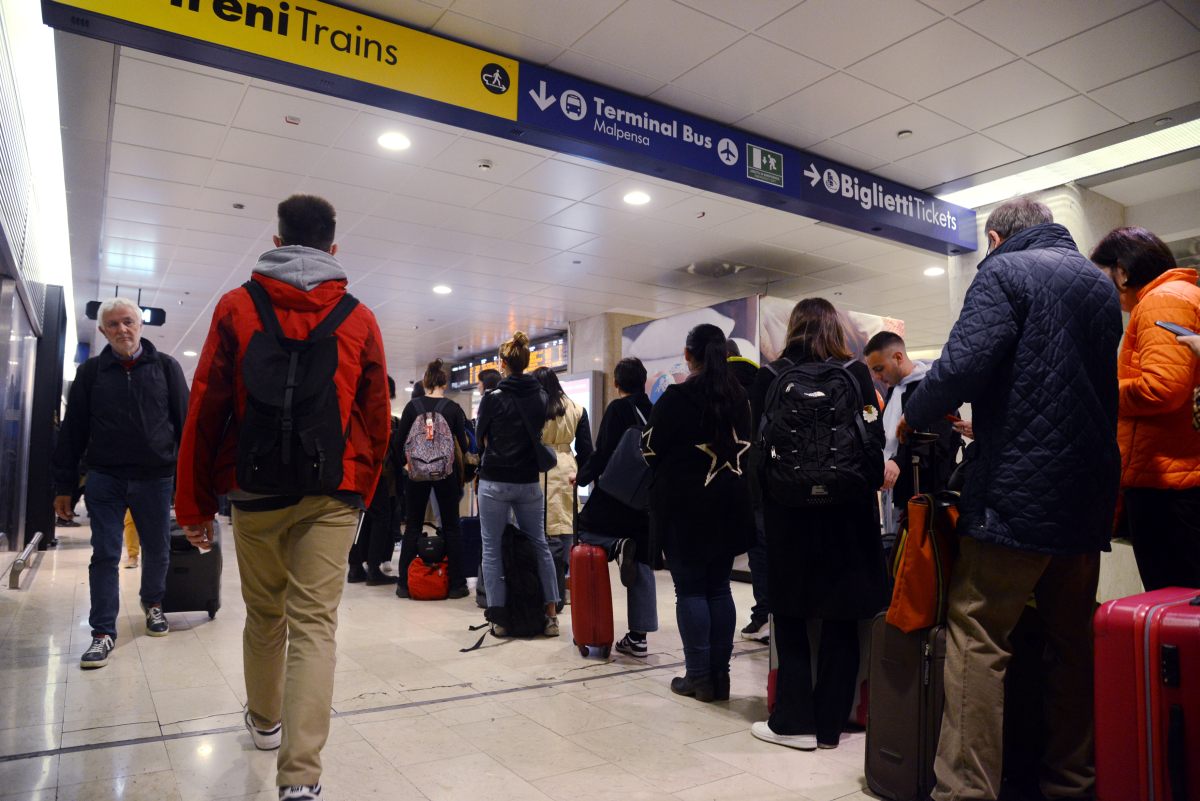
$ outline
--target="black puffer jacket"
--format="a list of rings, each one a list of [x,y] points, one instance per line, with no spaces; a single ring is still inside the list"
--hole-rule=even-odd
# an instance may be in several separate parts
[[[968,470],[961,507],[960,533],[1007,547],[1053,554],[1072,554],[1108,550],[1121,463],[1116,441],[1117,397],[1116,356],[1123,323],[1113,283],[1085,258],[1062,225],[1044,224],[1014,234],[981,263],[945,349],[919,387],[904,403],[905,418],[919,429],[963,403],[971,403],[977,444]]]
[[[99,355],[80,365],[69,392],[67,411],[56,445],[53,462],[57,494],[70,494],[78,484],[78,466],[85,457],[89,469],[126,479],[164,478],[174,475],[179,445],[189,400],[188,388],[179,363],[168,355],[158,352],[149,340],[141,339],[142,354],[130,370],[126,370],[107,344]]]
[[[524,374],[505,378],[496,389],[484,396],[480,404],[477,427],[477,437],[483,445],[483,454],[479,474],[480,480],[512,483],[539,483],[541,479],[537,466],[531,429],[537,433],[539,443],[541,429],[546,419],[548,399],[540,384],[533,376]]]

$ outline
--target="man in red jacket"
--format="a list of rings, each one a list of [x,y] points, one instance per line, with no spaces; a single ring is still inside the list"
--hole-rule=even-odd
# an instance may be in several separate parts
[[[226,293],[217,304],[195,375],[179,460],[176,514],[190,541],[202,549],[211,546],[218,495],[228,494],[233,504],[233,530],[247,617],[243,635],[244,667],[248,701],[245,722],[257,749],[280,750],[276,769],[280,801],[320,800],[321,750],[328,736],[334,677],[336,613],[344,584],[348,551],[379,479],[390,430],[387,372],[379,328],[370,309],[347,297],[345,272],[334,257],[335,210],[325,199],[297,194],[279,204],[276,249],[263,253],[247,285]],[[311,342],[311,356],[292,358],[281,337]],[[314,435],[313,417],[335,422]],[[269,367],[283,364],[281,378],[273,379]],[[332,383],[318,370],[332,371]]]

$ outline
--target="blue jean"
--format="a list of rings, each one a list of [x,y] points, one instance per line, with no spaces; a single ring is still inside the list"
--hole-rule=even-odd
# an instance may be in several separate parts
[[[538,555],[538,574],[542,585],[544,603],[558,603],[557,576],[552,556],[544,534],[544,498],[541,483],[521,484],[480,480],[479,485],[479,514],[481,530],[483,579],[489,607],[503,607],[507,599],[505,579],[501,549],[502,536],[509,521],[510,510],[515,516],[517,528],[531,541]]]
[[[688,676],[703,676],[715,672],[728,672],[733,647],[733,638],[736,625],[736,610],[730,587],[730,575],[733,564],[733,556],[713,558],[705,562],[684,561],[679,555],[668,552],[666,556],[670,572],[675,585],[677,622],[684,648],[686,672]]]
[[[107,634],[115,639],[119,597],[118,567],[124,545],[124,519],[127,508],[131,513],[141,541],[141,581],[140,596],[144,606],[159,604],[163,598],[169,561],[170,509],[174,478],[126,479],[95,471],[88,471],[85,496],[91,527],[92,556],[89,567],[91,606],[89,622],[94,635]]]
[[[627,588],[627,610],[629,631],[644,633],[657,631],[659,626],[657,611],[656,584],[653,571],[649,565],[639,562],[637,566],[637,577],[633,585]],[[579,538],[581,542],[598,546],[605,549],[610,559],[614,559],[619,538],[588,532],[581,532]]]

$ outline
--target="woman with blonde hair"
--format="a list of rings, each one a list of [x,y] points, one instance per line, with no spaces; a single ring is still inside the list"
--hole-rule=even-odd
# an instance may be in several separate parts
[[[570,551],[574,543],[575,523],[575,499],[574,481],[578,472],[578,465],[587,461],[593,450],[589,418],[585,409],[566,395],[554,371],[546,367],[539,367],[533,374],[548,395],[547,419],[542,430],[542,441],[557,452],[557,464],[545,476],[545,532],[555,564],[559,599],[557,609],[561,611],[565,598],[565,580]]]
[[[488,602],[488,619],[493,622],[492,631],[496,636],[509,636],[508,626],[496,622],[507,603],[509,577],[505,573],[501,543],[511,513],[516,519],[516,527],[536,556],[545,610],[544,635],[559,636],[556,604],[559,600],[554,563],[545,537],[544,520],[544,497],[537,448],[543,448],[540,431],[547,418],[548,396],[534,376],[525,374],[530,359],[529,338],[524,332],[517,331],[499,349],[501,370],[505,377],[495,390],[484,396],[480,403],[476,433],[483,450],[479,474],[479,513],[481,529],[483,578]]]

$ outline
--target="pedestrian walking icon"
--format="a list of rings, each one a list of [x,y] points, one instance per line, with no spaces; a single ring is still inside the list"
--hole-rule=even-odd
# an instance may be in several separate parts
[[[717,150],[718,155],[722,162],[728,166],[732,166],[737,163],[739,156],[737,145],[730,138],[724,138],[719,141]]]
[[[510,84],[510,79],[506,70],[500,65],[493,63],[489,63],[482,68],[480,77],[485,88],[490,92],[494,94],[503,94],[508,91]]]

